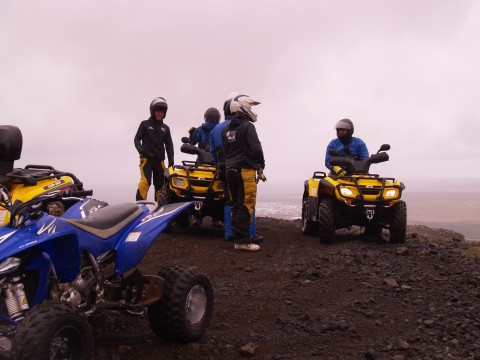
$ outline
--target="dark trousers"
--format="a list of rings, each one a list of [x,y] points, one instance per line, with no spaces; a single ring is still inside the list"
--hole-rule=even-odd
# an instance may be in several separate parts
[[[163,160],[152,158],[140,157],[140,166],[139,164],[141,178],[138,184],[138,187],[136,195],[136,200],[147,200],[148,191],[151,185],[151,180],[153,176],[153,182],[155,193],[155,200],[156,202],[164,184],[164,172],[165,168]]]
[[[227,181],[232,207],[232,227],[233,229],[235,242],[242,243],[249,243],[249,229],[252,219],[253,212],[255,208],[257,186],[255,179],[255,169],[246,169],[234,168],[232,169],[227,169],[226,174]]]

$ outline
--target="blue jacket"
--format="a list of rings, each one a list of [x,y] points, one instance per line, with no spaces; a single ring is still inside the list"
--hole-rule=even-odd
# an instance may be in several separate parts
[[[203,148],[207,151],[209,151],[210,143],[210,133],[213,128],[219,124],[216,122],[205,122],[191,134],[190,139],[190,143],[193,145],[199,144],[199,147]]]
[[[210,135],[210,150],[215,166],[221,165],[225,162],[222,146],[222,131],[225,126],[230,123],[230,120],[226,120],[217,125],[211,130]]]
[[[356,137],[352,137],[350,143],[346,146],[337,138],[333,139],[328,145],[326,150],[325,161],[325,165],[329,170],[333,170],[333,166],[329,163],[331,156],[329,153],[329,149],[335,149],[341,155],[345,155],[345,147],[348,147],[351,156],[358,160],[363,160],[369,157],[369,153],[366,145],[364,141]]]

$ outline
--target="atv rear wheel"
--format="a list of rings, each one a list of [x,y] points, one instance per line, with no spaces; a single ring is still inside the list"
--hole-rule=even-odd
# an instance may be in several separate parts
[[[332,243],[334,241],[335,233],[335,217],[334,213],[335,207],[335,203],[333,199],[322,199],[319,206],[318,227],[319,238],[321,243],[328,244]]]
[[[309,206],[308,198],[304,198],[302,201],[302,233],[306,235],[317,235],[318,233],[318,226],[317,222],[310,219],[309,210],[308,212]]]
[[[164,295],[161,301],[148,307],[148,318],[151,326],[156,335],[164,339],[183,342],[190,342],[196,340],[204,333],[208,326],[212,317],[213,309],[213,290],[210,282],[206,274],[196,267],[186,267],[176,266],[162,269],[159,273],[159,276],[165,279]]]
[[[93,350],[93,340],[91,327],[83,314],[73,305],[67,302],[59,301],[47,301],[35,307],[29,311],[18,327],[12,346],[12,350],[15,355],[15,359],[36,359],[41,360],[54,359],[65,359],[84,360],[91,359],[91,354]]]
[[[406,203],[402,200],[401,200],[393,206],[391,215],[390,224],[390,242],[395,243],[404,243],[406,238],[407,216],[407,208]]]

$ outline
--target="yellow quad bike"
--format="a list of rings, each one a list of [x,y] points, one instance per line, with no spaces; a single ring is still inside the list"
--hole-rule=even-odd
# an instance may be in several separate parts
[[[6,187],[10,194],[13,203],[16,199],[25,202],[37,196],[53,192],[83,191],[83,184],[71,173],[56,170],[52,167],[47,165],[28,165],[24,168],[13,168],[14,161],[20,159],[22,147],[22,135],[20,130],[16,126],[6,125],[0,125],[0,183]],[[62,215],[68,205],[58,202],[50,203],[47,210],[50,214],[58,216]],[[0,225],[4,225],[10,221],[10,212],[4,208],[0,206]],[[85,195],[91,195],[91,191],[86,191]]]
[[[332,243],[335,238],[335,229],[348,228],[354,225],[365,227],[365,234],[370,237],[382,238],[383,229],[389,229],[389,242],[394,243],[404,243],[406,236],[407,214],[406,203],[400,198],[405,187],[403,183],[394,178],[382,177],[368,172],[371,164],[384,162],[390,160],[386,151],[390,150],[390,145],[384,143],[377,153],[364,160],[356,160],[341,156],[335,151],[331,152],[330,165],[339,166],[347,170],[347,176],[327,175],[323,172],[314,172],[313,176],[305,181],[302,202],[302,233],[309,235],[318,235],[321,243]]]
[[[223,221],[225,200],[222,186],[212,159],[211,153],[189,143],[188,137],[183,137],[182,140],[181,152],[197,156],[196,161],[182,161],[182,165],[174,165],[165,170],[166,185],[162,190],[157,201],[161,205],[187,201],[194,201],[194,206],[179,215],[174,222],[182,227],[189,227],[192,215],[201,216],[208,216]]]

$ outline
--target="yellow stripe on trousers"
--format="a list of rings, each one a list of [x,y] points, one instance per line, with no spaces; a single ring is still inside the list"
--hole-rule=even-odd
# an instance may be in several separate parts
[[[256,173],[254,169],[242,169],[241,172],[244,184],[244,191],[245,195],[244,202],[245,207],[247,208],[250,216],[250,222],[251,222],[254,209],[256,205],[257,185],[255,177]]]

